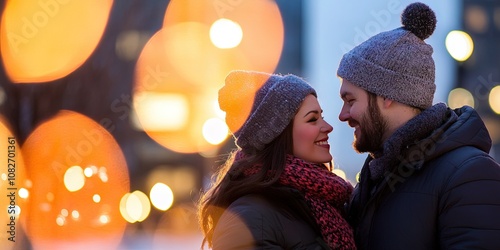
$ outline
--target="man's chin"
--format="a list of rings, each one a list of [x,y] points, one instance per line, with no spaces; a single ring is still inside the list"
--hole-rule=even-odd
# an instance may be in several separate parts
[[[367,152],[362,145],[361,146],[357,140],[355,140],[352,145],[354,150],[358,153],[365,153]]]

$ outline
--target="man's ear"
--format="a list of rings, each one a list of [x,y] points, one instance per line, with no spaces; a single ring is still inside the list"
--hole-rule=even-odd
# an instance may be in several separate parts
[[[394,102],[393,100],[383,97],[382,96],[383,102],[382,106],[387,109],[387,108],[391,108],[389,107],[393,106]]]

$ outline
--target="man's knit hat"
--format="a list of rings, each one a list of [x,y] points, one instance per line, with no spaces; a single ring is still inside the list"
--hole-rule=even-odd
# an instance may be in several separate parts
[[[346,53],[341,60],[337,73],[338,76],[367,91],[392,100],[422,109],[432,106],[433,98],[436,89],[435,80],[435,66],[432,55],[434,49],[423,41],[434,32],[436,25],[436,18],[434,12],[426,5],[422,3],[414,3],[407,6],[401,16],[402,27],[375,35]]]
[[[236,139],[236,145],[241,148],[244,152],[253,152],[262,150],[269,143],[281,134],[294,117],[301,104],[307,95],[312,94],[316,96],[315,90],[305,81],[299,77],[291,74],[283,76],[275,74],[270,74],[252,71],[231,71],[225,79],[225,84],[219,91],[218,101],[221,109],[226,112],[226,123]]]

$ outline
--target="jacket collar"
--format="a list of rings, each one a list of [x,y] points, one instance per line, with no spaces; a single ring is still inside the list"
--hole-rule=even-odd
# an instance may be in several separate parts
[[[375,152],[371,154],[373,160],[368,163],[371,180],[377,180],[383,177],[386,172],[391,170],[398,165],[405,164],[411,167],[421,166],[421,162],[426,158],[426,154],[430,154],[426,150],[437,142],[434,140],[439,137],[444,131],[443,124],[454,122],[449,119],[449,111],[445,104],[439,103],[423,111],[394,132],[384,143],[383,148],[381,152]],[[427,138],[422,140],[421,138]]]

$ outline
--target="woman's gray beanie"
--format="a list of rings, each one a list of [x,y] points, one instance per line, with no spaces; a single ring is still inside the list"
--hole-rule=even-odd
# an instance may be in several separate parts
[[[436,87],[435,82],[435,65],[432,56],[433,48],[423,41],[434,32],[436,25],[436,18],[434,12],[426,5],[422,3],[414,3],[407,6],[401,15],[402,27],[375,35],[346,53],[341,60],[337,73],[340,78],[347,80],[353,84],[377,95],[424,110],[432,105],[433,99]]]
[[[226,112],[226,123],[235,137],[237,146],[246,152],[253,152],[262,150],[268,144],[281,134],[287,126],[292,120],[306,96],[310,94],[316,96],[315,90],[305,81],[300,77],[290,74],[282,76],[275,74],[269,74],[261,72],[239,70],[230,72],[225,80],[225,84],[219,91],[218,101],[221,109]]]

